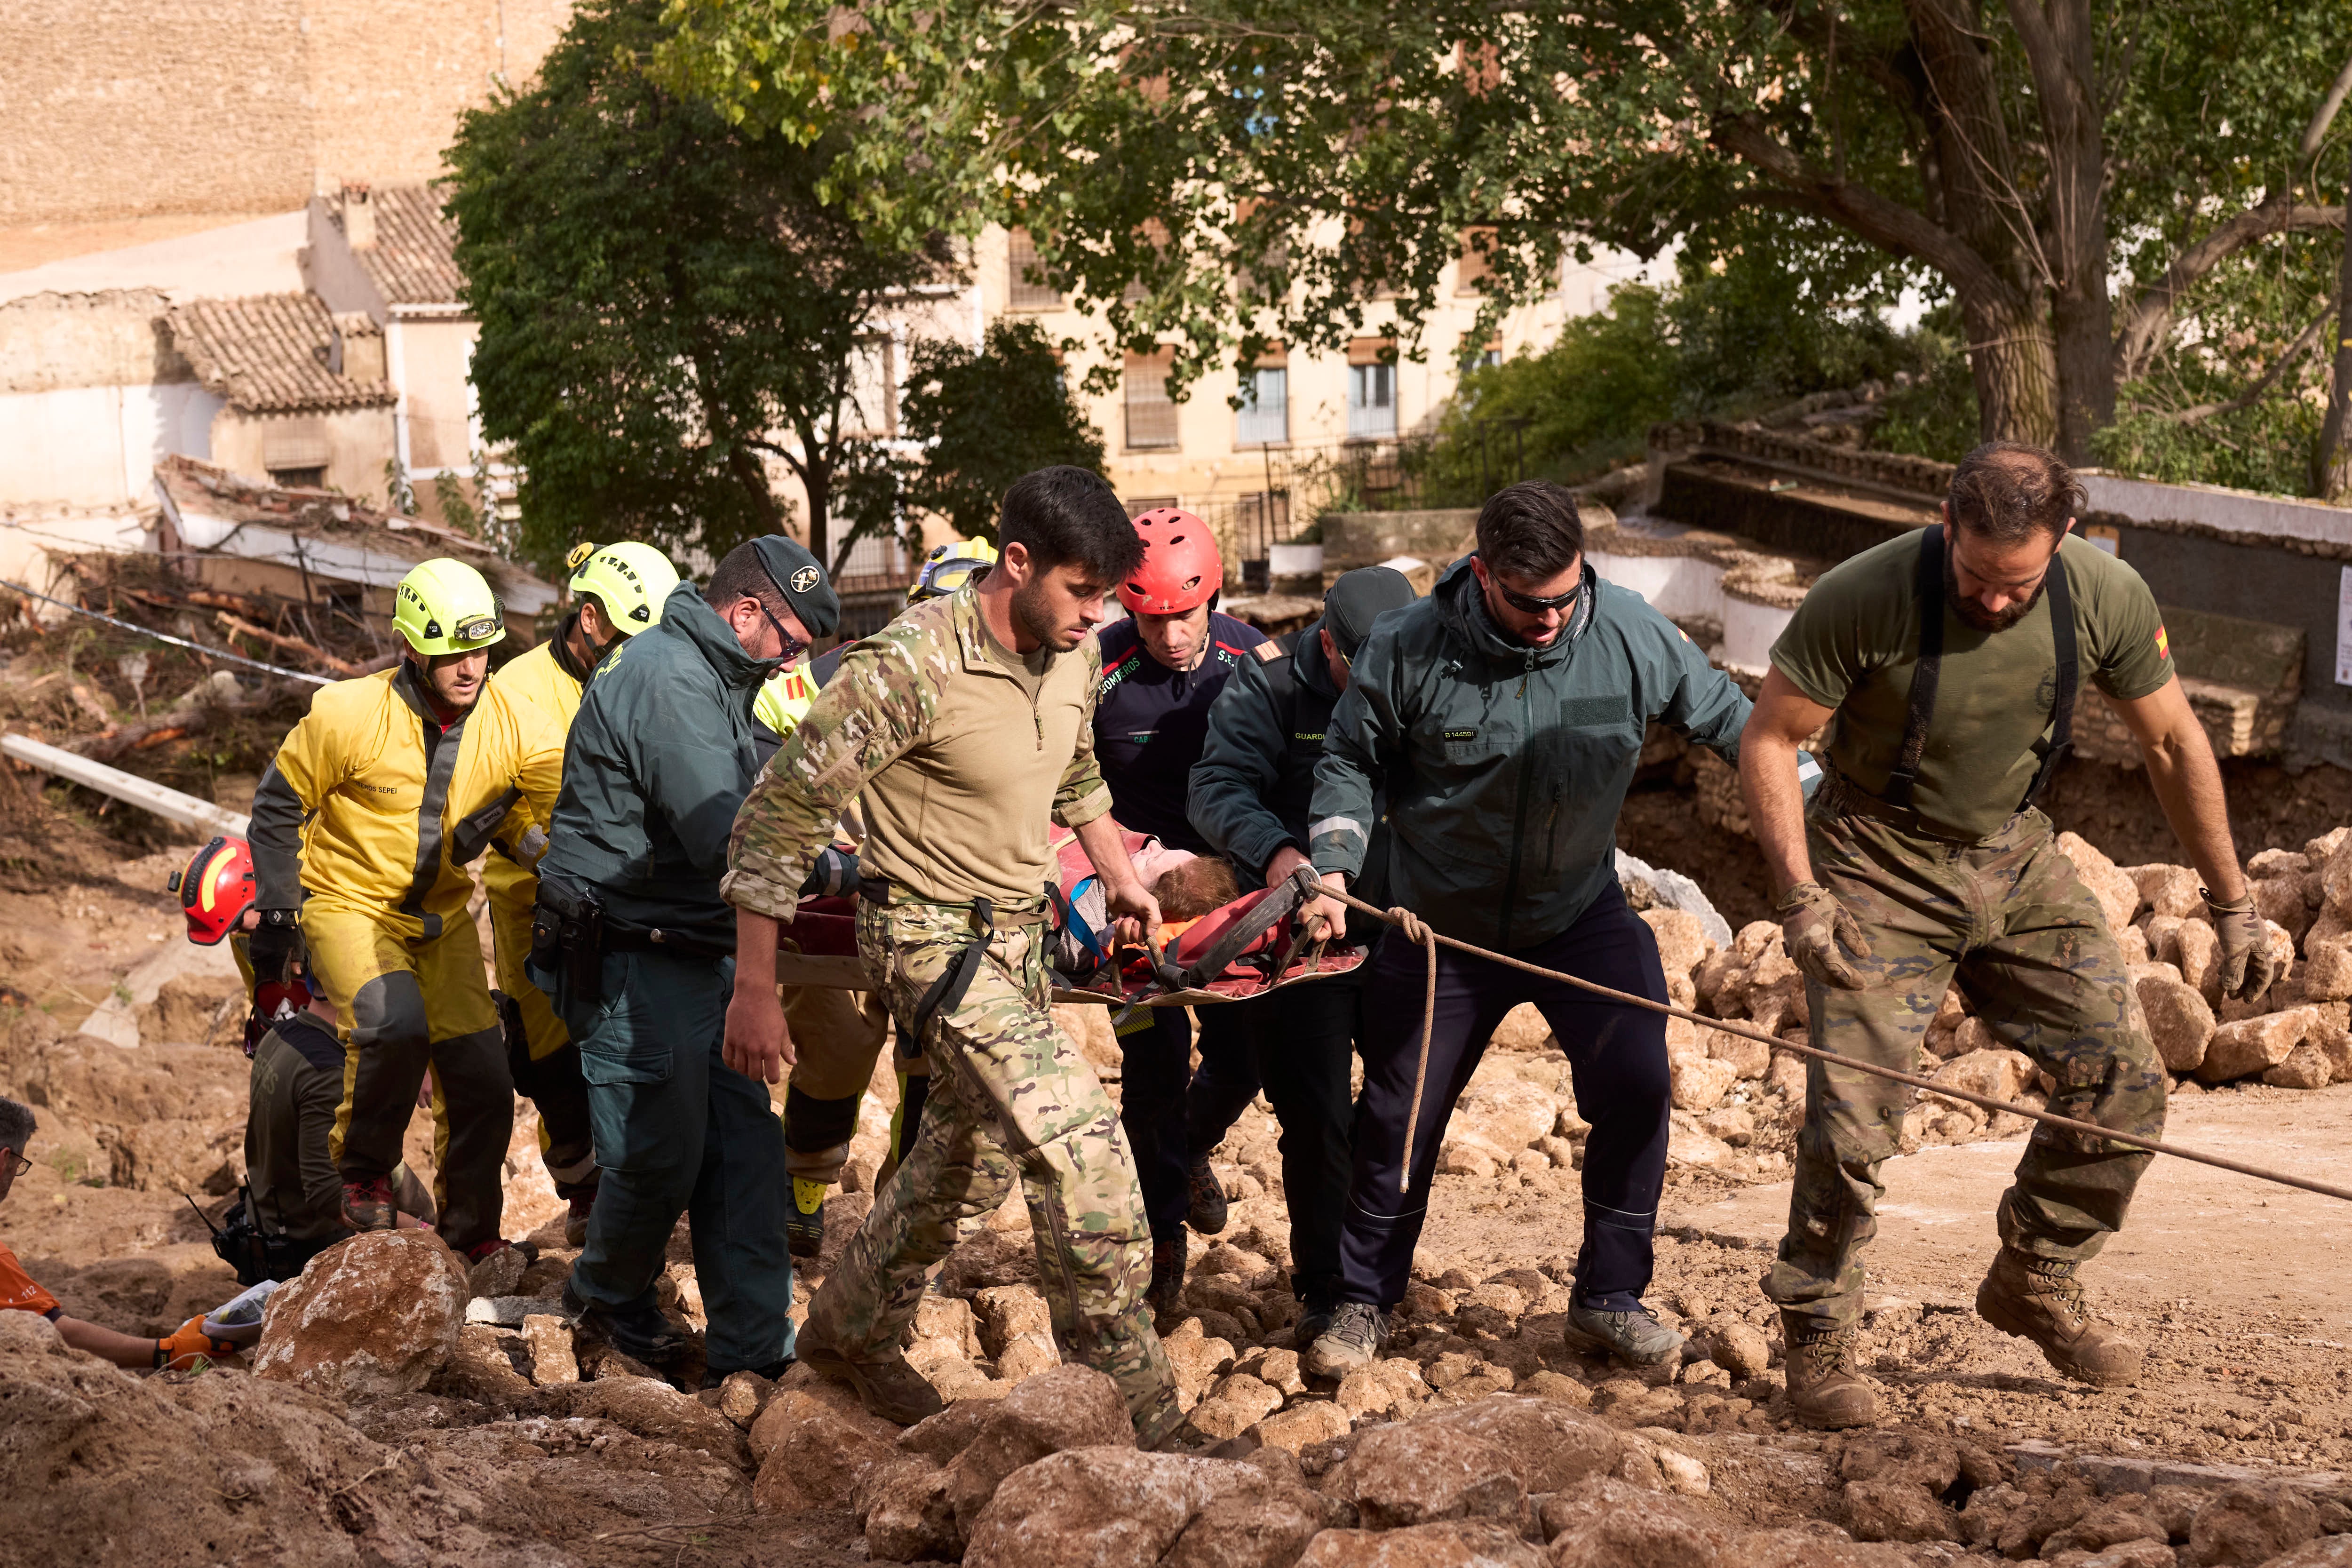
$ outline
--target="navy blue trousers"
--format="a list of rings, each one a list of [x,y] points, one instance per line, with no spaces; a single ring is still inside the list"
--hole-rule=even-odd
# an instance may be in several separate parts
[[[1570,1062],[1578,1113],[1590,1124],[1582,1168],[1585,1227],[1576,1268],[1580,1300],[1622,1310],[1638,1299],[1652,1279],[1655,1219],[1664,1169],[1671,1094],[1664,1016],[1606,1002],[1580,990],[1440,948],[1433,1036],[1408,1192],[1399,1191],[1405,1127],[1412,1103],[1426,984],[1424,952],[1391,930],[1370,962],[1360,1040],[1366,1077],[1356,1111],[1349,1199],[1341,1236],[1342,1299],[1391,1307],[1402,1301],[1426,1212],[1428,1190],[1450,1116],[1501,1020],[1518,1004],[1532,1003],[1543,1014]],[[1612,884],[1566,932],[1511,956],[1664,1004],[1669,998],[1654,938]]]
[[[1190,1207],[1188,1100],[1193,1073],[1192,1063],[1192,1029],[1185,1007],[1150,1008],[1148,1023],[1137,1020],[1118,1036],[1122,1053],[1120,1119],[1137,1164],[1140,1190],[1154,1242],[1170,1243],[1183,1230]],[[1230,1005],[1205,1005],[1200,1010],[1202,1071],[1220,1066],[1227,1077],[1248,1076],[1248,1039]]]

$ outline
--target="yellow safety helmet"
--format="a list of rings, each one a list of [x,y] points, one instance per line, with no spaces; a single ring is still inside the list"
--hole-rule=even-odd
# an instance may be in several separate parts
[[[959,540],[933,547],[927,555],[916,579],[908,589],[907,601],[908,605],[954,593],[999,561],[999,551],[986,540]]]
[[[503,608],[486,579],[476,568],[452,558],[436,558],[421,563],[402,579],[397,587],[394,621],[414,651],[427,656],[471,653],[504,639]]]
[[[660,622],[665,601],[680,578],[671,561],[657,549],[638,542],[622,542],[602,546],[585,542],[575,547],[566,560],[572,573],[568,584],[574,598],[594,596],[605,618],[622,636],[632,636]]]

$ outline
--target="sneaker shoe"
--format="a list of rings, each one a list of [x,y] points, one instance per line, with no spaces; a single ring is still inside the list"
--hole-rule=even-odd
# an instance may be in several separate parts
[[[1371,1303],[1339,1302],[1328,1328],[1313,1341],[1302,1360],[1307,1373],[1318,1377],[1342,1380],[1349,1373],[1363,1369],[1382,1357],[1392,1335],[1389,1316]]]
[[[1685,1343],[1684,1337],[1663,1326],[1646,1306],[1625,1311],[1604,1310],[1577,1302],[1570,1307],[1563,1336],[1570,1350],[1589,1353],[1605,1353],[1633,1367],[1656,1366],[1678,1353]]]
[[[1319,1295],[1309,1295],[1300,1300],[1301,1311],[1293,1330],[1293,1346],[1297,1351],[1306,1352],[1331,1328],[1339,1305],[1335,1299]]]
[[[812,1259],[821,1253],[824,1237],[824,1207],[830,1184],[795,1176],[792,1181],[793,1206],[786,1215],[785,1230],[790,1256]]]
[[[852,1387],[867,1412],[901,1426],[912,1426],[946,1407],[936,1389],[896,1352],[882,1361],[855,1361],[803,1327],[796,1344],[797,1359],[826,1380]]]
[[[1184,1281],[1188,1247],[1185,1234],[1181,1229],[1168,1240],[1155,1240],[1152,1245],[1150,1282],[1145,1294],[1145,1302],[1155,1313],[1173,1310],[1178,1306]]]
[[[2096,1321],[2075,1276],[2076,1263],[2032,1258],[2003,1247],[1978,1291],[1977,1313],[1998,1330],[2035,1342],[2052,1366],[2070,1377],[2099,1386],[2124,1386],[2137,1380],[2145,1354],[2138,1344]]]
[[[604,1335],[614,1348],[633,1359],[652,1367],[661,1368],[682,1358],[690,1347],[690,1338],[651,1304],[633,1310],[616,1311],[588,1304],[577,1294],[573,1281],[567,1279],[561,1297],[562,1313],[575,1325]]]
[[[396,1210],[393,1184],[389,1176],[379,1176],[361,1181],[347,1180],[342,1184],[341,1219],[348,1227],[356,1232],[394,1229],[396,1226]]]
[[[1852,1327],[1836,1327],[1799,1313],[1781,1313],[1785,1352],[1784,1369],[1790,1411],[1801,1424],[1815,1430],[1837,1430],[1874,1425],[1879,1416],[1874,1390],[1847,1369],[1855,1336]]]
[[[1208,1156],[1204,1154],[1194,1161],[1188,1171],[1190,1202],[1188,1223],[1193,1230],[1205,1236],[1216,1235],[1225,1227],[1229,1215],[1228,1195],[1212,1168]]]

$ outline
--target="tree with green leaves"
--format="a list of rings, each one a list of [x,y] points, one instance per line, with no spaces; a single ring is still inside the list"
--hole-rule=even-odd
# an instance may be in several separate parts
[[[1486,253],[1495,310],[1549,289],[1565,256],[1608,245],[1647,257],[1768,220],[1812,247],[1855,255],[1953,300],[1962,321],[1984,433],[2047,442],[2078,460],[2228,274],[2267,270],[2315,301],[2330,292],[2345,209],[2317,170],[2346,141],[2336,114],[2351,71],[2335,12],[2257,0],[1732,0],[1706,5],[1631,0],[1560,8],[1506,0],[1187,0],[1145,9],[1105,0],[867,0],[850,13],[819,0],[676,0],[683,28],[663,57],[670,76],[740,117],[803,140],[857,126],[828,186],[897,233],[992,216],[1034,235],[1046,279],[1100,308],[1109,339],[1131,348],[1180,343],[1179,381],[1221,353],[1244,360],[1274,338],[1331,346],[1362,328],[1371,300],[1391,296],[1406,327],[1430,314],[1443,269],[1468,246]]]
[[[929,231],[873,244],[845,203],[825,194],[839,139],[763,136],[666,87],[641,67],[667,37],[661,0],[597,0],[579,9],[531,88],[467,115],[448,154],[457,258],[481,331],[471,366],[488,439],[510,443],[521,472],[522,552],[551,567],[576,540],[629,536],[717,557],[745,537],[792,529],[769,464],[789,470],[807,496],[806,537],[823,541],[845,498],[864,502],[859,528],[888,527],[887,454],[867,433],[887,425],[886,410],[856,405],[856,358],[887,304],[948,270],[947,240]]]
[[[1064,464],[1101,471],[1105,452],[1102,437],[1071,396],[1054,345],[1033,321],[992,324],[978,350],[948,339],[919,340],[910,347],[899,412],[900,437],[916,451],[903,458],[900,498],[907,509],[940,516],[965,538],[994,539],[1001,498],[1015,479],[1038,468]]]

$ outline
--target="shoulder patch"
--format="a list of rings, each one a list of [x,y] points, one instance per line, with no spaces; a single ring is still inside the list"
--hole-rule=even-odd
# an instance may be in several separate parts
[[[1289,652],[1276,642],[1268,641],[1257,645],[1251,650],[1261,662],[1270,664],[1290,657]]]

